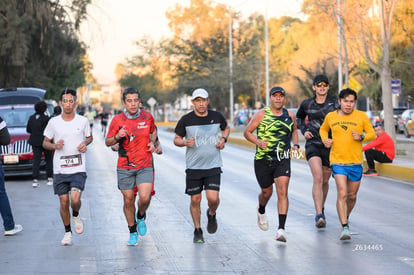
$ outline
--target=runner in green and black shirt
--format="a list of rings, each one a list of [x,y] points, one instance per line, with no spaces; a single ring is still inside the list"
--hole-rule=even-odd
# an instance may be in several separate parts
[[[285,225],[289,203],[288,198],[288,186],[290,178],[290,168],[291,140],[294,144],[292,149],[299,150],[296,119],[294,114],[283,107],[285,100],[285,92],[283,88],[279,87],[273,87],[270,91],[270,103],[272,104],[257,112],[247,126],[244,135],[247,140],[257,145],[254,164],[256,177],[261,189],[259,196],[259,204],[257,210],[257,220],[259,228],[263,230],[268,230],[268,224],[265,212],[265,208],[273,192],[273,184],[275,182],[278,199],[279,225],[276,237],[278,241],[286,242],[285,230]],[[257,137],[252,133],[257,130]]]

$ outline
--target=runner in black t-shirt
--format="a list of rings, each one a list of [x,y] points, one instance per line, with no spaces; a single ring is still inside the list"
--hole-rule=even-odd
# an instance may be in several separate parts
[[[201,193],[204,188],[208,202],[207,216],[208,220],[207,231],[211,234],[216,232],[217,228],[216,213],[219,203],[220,178],[222,162],[220,152],[224,147],[230,132],[230,129],[225,119],[221,113],[208,109],[209,100],[207,91],[203,89],[196,89],[192,95],[192,102],[195,110],[185,115],[179,120],[175,129],[175,133],[174,144],[179,147],[186,147],[186,194],[191,196],[190,210],[195,228],[193,243],[203,243],[204,241],[200,223],[200,214],[201,216],[200,204],[202,196]],[[221,137],[218,136],[221,131]]]
[[[331,173],[329,158],[329,154],[330,150],[323,145],[319,134],[319,129],[322,124],[327,113],[338,109],[339,105],[337,98],[328,95],[329,85],[328,78],[324,75],[317,75],[314,79],[312,88],[315,92],[315,96],[305,100],[301,104],[296,115],[298,126],[306,140],[305,151],[306,149],[306,158],[310,167],[313,178],[313,183],[312,194],[316,211],[315,222],[316,227],[321,228],[326,226],[326,219],[324,213],[324,206],[329,188],[329,180]]]

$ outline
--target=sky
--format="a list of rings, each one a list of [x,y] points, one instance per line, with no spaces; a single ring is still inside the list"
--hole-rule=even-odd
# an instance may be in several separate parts
[[[187,6],[191,0],[94,0],[88,11],[88,20],[82,24],[81,33],[81,37],[88,47],[88,54],[94,68],[92,72],[100,84],[110,84],[116,80],[114,72],[117,63],[124,62],[126,58],[134,56],[137,52],[133,43],[146,35],[150,36],[156,41],[164,37],[169,37],[171,34],[165,14],[168,9],[173,8],[176,3]],[[246,17],[255,12],[266,15],[266,5],[268,18],[284,16],[300,16],[300,12],[302,0],[215,0],[214,2],[230,5],[233,10],[241,12],[242,17]]]

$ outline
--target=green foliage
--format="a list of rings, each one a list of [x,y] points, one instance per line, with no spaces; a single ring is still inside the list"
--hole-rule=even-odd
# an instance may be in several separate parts
[[[61,90],[66,87],[76,88],[84,84],[84,67],[83,57],[85,54],[85,47],[79,40],[76,33],[80,23],[86,17],[86,7],[90,4],[91,0],[77,0],[69,1],[65,7],[61,2],[51,1],[25,1],[3,0],[0,9],[0,39],[3,43],[0,47],[0,86],[7,87],[29,86],[43,88],[48,91],[47,97],[56,99]]]

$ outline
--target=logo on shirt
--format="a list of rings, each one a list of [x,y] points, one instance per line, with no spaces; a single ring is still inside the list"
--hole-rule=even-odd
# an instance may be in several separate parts
[[[143,129],[148,127],[148,125],[146,125],[146,122],[139,122],[137,128],[138,129]]]

